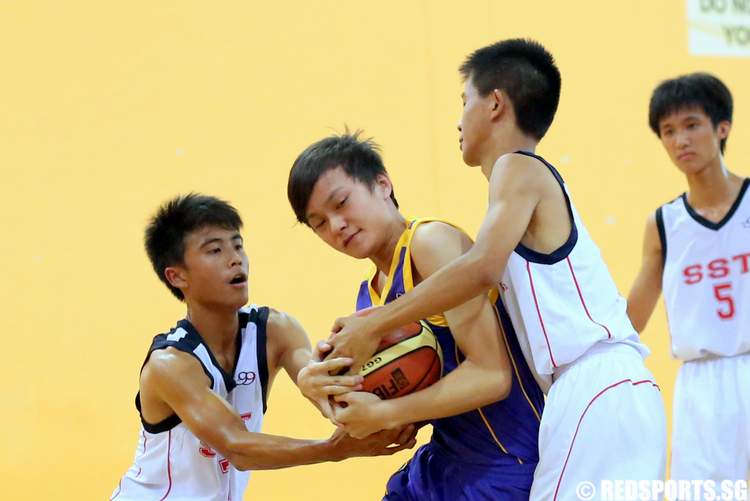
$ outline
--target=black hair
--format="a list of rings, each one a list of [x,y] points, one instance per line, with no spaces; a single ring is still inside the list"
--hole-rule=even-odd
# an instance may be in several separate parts
[[[163,204],[151,219],[145,231],[145,248],[154,270],[160,279],[178,299],[185,300],[181,290],[171,285],[164,274],[167,267],[184,264],[185,239],[190,233],[208,226],[214,226],[230,230],[240,230],[243,224],[237,210],[227,202],[214,197],[195,193],[180,195]]]
[[[459,68],[464,80],[470,79],[483,98],[496,89],[504,91],[510,99],[515,113],[517,125],[522,132],[540,141],[552,123],[559,103],[561,84],[560,73],[551,54],[538,42],[525,39],[508,39],[479,49],[470,54]]]
[[[665,117],[675,112],[692,108],[700,108],[710,119],[715,129],[721,121],[732,121],[733,107],[733,101],[731,93],[725,84],[719,78],[707,73],[693,73],[661,82],[654,90],[649,104],[649,124],[654,133],[660,137],[659,123]],[[723,154],[726,144],[726,137],[720,141],[720,149]]]
[[[323,139],[307,147],[297,158],[293,164],[289,176],[287,190],[288,198],[298,221],[309,226],[306,215],[307,208],[311,194],[318,179],[326,172],[337,167],[341,167],[347,175],[353,179],[362,182],[372,189],[378,175],[387,173],[379,152],[379,147],[372,138],[360,139],[362,131],[357,131],[353,133],[346,132],[340,135],[333,135]],[[397,208],[399,206],[393,190],[390,197]]]

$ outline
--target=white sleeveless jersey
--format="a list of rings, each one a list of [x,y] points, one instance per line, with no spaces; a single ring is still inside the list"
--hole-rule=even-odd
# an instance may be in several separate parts
[[[689,205],[685,194],[657,209],[656,219],[662,246],[664,263],[662,285],[671,337],[672,354],[677,358],[685,361],[718,356],[732,356],[750,352],[750,197],[747,193],[750,179],[745,179],[737,199],[723,220],[718,223],[710,222],[695,212]]]
[[[500,286],[501,296],[515,328],[523,351],[541,387],[546,392],[552,384],[553,377],[558,370],[572,363],[597,343],[623,343],[633,346],[644,357],[650,352],[640,341],[626,313],[627,302],[619,293],[598,248],[589,235],[571,201],[564,182],[555,168],[539,156],[526,152],[516,152],[537,159],[546,165],[562,188],[571,221],[572,228],[568,239],[561,247],[550,254],[542,254],[519,244],[509,258]]]
[[[181,421],[176,414],[157,424],[150,424],[141,419],[142,424],[134,462],[114,491],[111,499],[117,501],[197,501],[241,501],[250,473],[238,471],[216,451],[198,439]],[[228,374],[222,369],[193,325],[188,320],[181,320],[169,333],[155,336],[144,365],[155,350],[173,347],[196,357],[211,381],[211,390],[228,401],[244,420],[248,431],[259,432],[266,407],[266,391],[268,376],[266,356],[266,327],[269,311],[266,307],[249,306],[239,310],[240,328],[237,339],[238,347],[234,375]],[[140,413],[140,397],[136,395],[136,406]]]

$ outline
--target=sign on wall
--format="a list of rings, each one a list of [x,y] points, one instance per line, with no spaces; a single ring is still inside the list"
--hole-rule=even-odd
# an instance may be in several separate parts
[[[687,0],[688,27],[689,37],[689,52],[694,55],[750,57],[750,0]]]

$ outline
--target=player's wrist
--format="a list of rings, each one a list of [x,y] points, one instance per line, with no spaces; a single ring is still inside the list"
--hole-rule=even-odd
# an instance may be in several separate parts
[[[321,441],[320,446],[323,451],[323,457],[325,457],[327,461],[338,462],[351,457],[351,456],[345,448],[343,439],[344,435],[335,434],[327,440]]]
[[[381,400],[373,405],[373,413],[378,417],[378,421],[382,423],[383,429],[393,429],[403,426],[408,423],[403,422],[403,413],[399,410],[398,399],[394,399],[392,400]]]

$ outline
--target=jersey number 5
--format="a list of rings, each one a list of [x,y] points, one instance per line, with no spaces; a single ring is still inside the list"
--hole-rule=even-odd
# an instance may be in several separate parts
[[[717,309],[717,313],[720,318],[725,320],[733,318],[735,313],[735,308],[734,301],[731,295],[731,283],[714,284],[714,294],[716,299],[726,307],[723,309]]]

